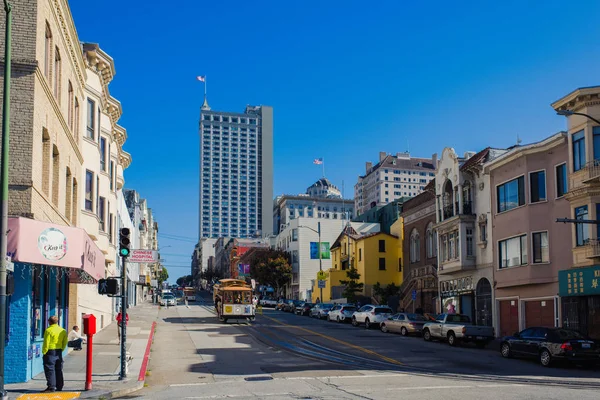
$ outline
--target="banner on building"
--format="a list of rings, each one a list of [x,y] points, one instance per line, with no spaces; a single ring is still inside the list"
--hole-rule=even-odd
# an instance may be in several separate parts
[[[330,246],[329,242],[320,242],[321,247],[319,252],[319,242],[310,242],[310,258],[313,259],[330,259]],[[320,258],[319,256],[320,253]]]
[[[250,274],[250,265],[248,264],[238,264],[238,276],[241,277],[249,276]]]

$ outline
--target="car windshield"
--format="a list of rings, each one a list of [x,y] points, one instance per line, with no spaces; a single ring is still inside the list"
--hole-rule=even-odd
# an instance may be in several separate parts
[[[385,307],[376,307],[374,311],[376,315],[381,314],[389,313],[390,315],[392,312],[393,311],[389,308]]]
[[[421,315],[417,314],[407,314],[407,318],[412,321],[428,321],[428,319]]]
[[[174,297],[174,296],[170,294],[167,294],[163,295],[163,298],[166,299],[173,299]]]
[[[554,336],[561,341],[574,340],[584,340],[588,338],[577,331],[576,331],[568,329],[557,329],[552,331],[552,335]]]
[[[341,309],[344,311],[355,311],[358,309],[354,306],[346,306]]]
[[[467,324],[471,322],[469,317],[465,315],[451,314],[453,315],[447,315],[446,320],[447,323],[467,323]]]

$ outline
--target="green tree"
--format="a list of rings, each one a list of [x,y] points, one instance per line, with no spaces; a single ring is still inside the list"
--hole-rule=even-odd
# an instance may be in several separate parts
[[[289,253],[283,251],[270,249],[261,249],[254,252],[248,256],[247,261],[250,266],[250,275],[260,284],[272,286],[276,291],[276,295],[279,296],[284,286],[289,283],[292,277],[292,268],[289,261]]]
[[[356,301],[356,295],[358,292],[362,292],[364,285],[362,282],[358,282],[361,276],[355,268],[352,268],[346,271],[347,280],[340,280],[340,283],[345,286],[344,290],[342,294],[346,298],[348,302],[353,303]]]
[[[158,275],[158,281],[159,287],[162,287],[163,282],[165,282],[168,280],[169,276],[168,272],[166,267],[163,266]]]
[[[385,287],[382,287],[378,281],[373,287],[374,294],[379,297],[380,304],[387,304],[390,297],[398,295],[400,288],[393,283],[389,284]]]
[[[186,275],[177,279],[176,284],[179,286],[187,286],[191,285],[192,280],[192,276],[190,275]]]

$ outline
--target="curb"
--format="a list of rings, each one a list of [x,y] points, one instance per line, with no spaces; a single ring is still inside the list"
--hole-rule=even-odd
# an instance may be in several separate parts
[[[145,380],[145,376],[149,360],[149,355],[153,341],[156,324],[156,322],[153,322],[152,325],[145,352],[140,371],[138,378],[139,383],[140,382],[144,382]]]

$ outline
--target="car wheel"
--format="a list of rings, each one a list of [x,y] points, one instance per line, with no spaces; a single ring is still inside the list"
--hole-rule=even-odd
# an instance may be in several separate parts
[[[552,362],[552,358],[549,351],[547,349],[543,349],[540,354],[540,362],[543,366],[548,367]]]
[[[380,327],[381,331],[385,333],[388,333],[389,332],[387,327],[385,323],[382,323]]]
[[[406,328],[404,327],[402,327],[401,330],[401,335],[403,336],[407,336],[408,334],[408,332]]]
[[[512,357],[512,353],[510,347],[511,346],[507,343],[503,343],[501,347],[501,355],[505,358],[510,358]]]
[[[352,319],[352,325],[356,327],[357,326],[359,325],[358,322],[354,316]]]
[[[423,337],[425,341],[431,341],[431,335],[429,330],[427,328],[423,333]]]
[[[370,329],[371,325],[370,327],[370,322],[368,318],[365,321],[365,327],[367,330]]]
[[[447,336],[447,340],[449,345],[451,346],[455,346],[456,344],[456,337],[454,333],[455,332],[449,332]]]

